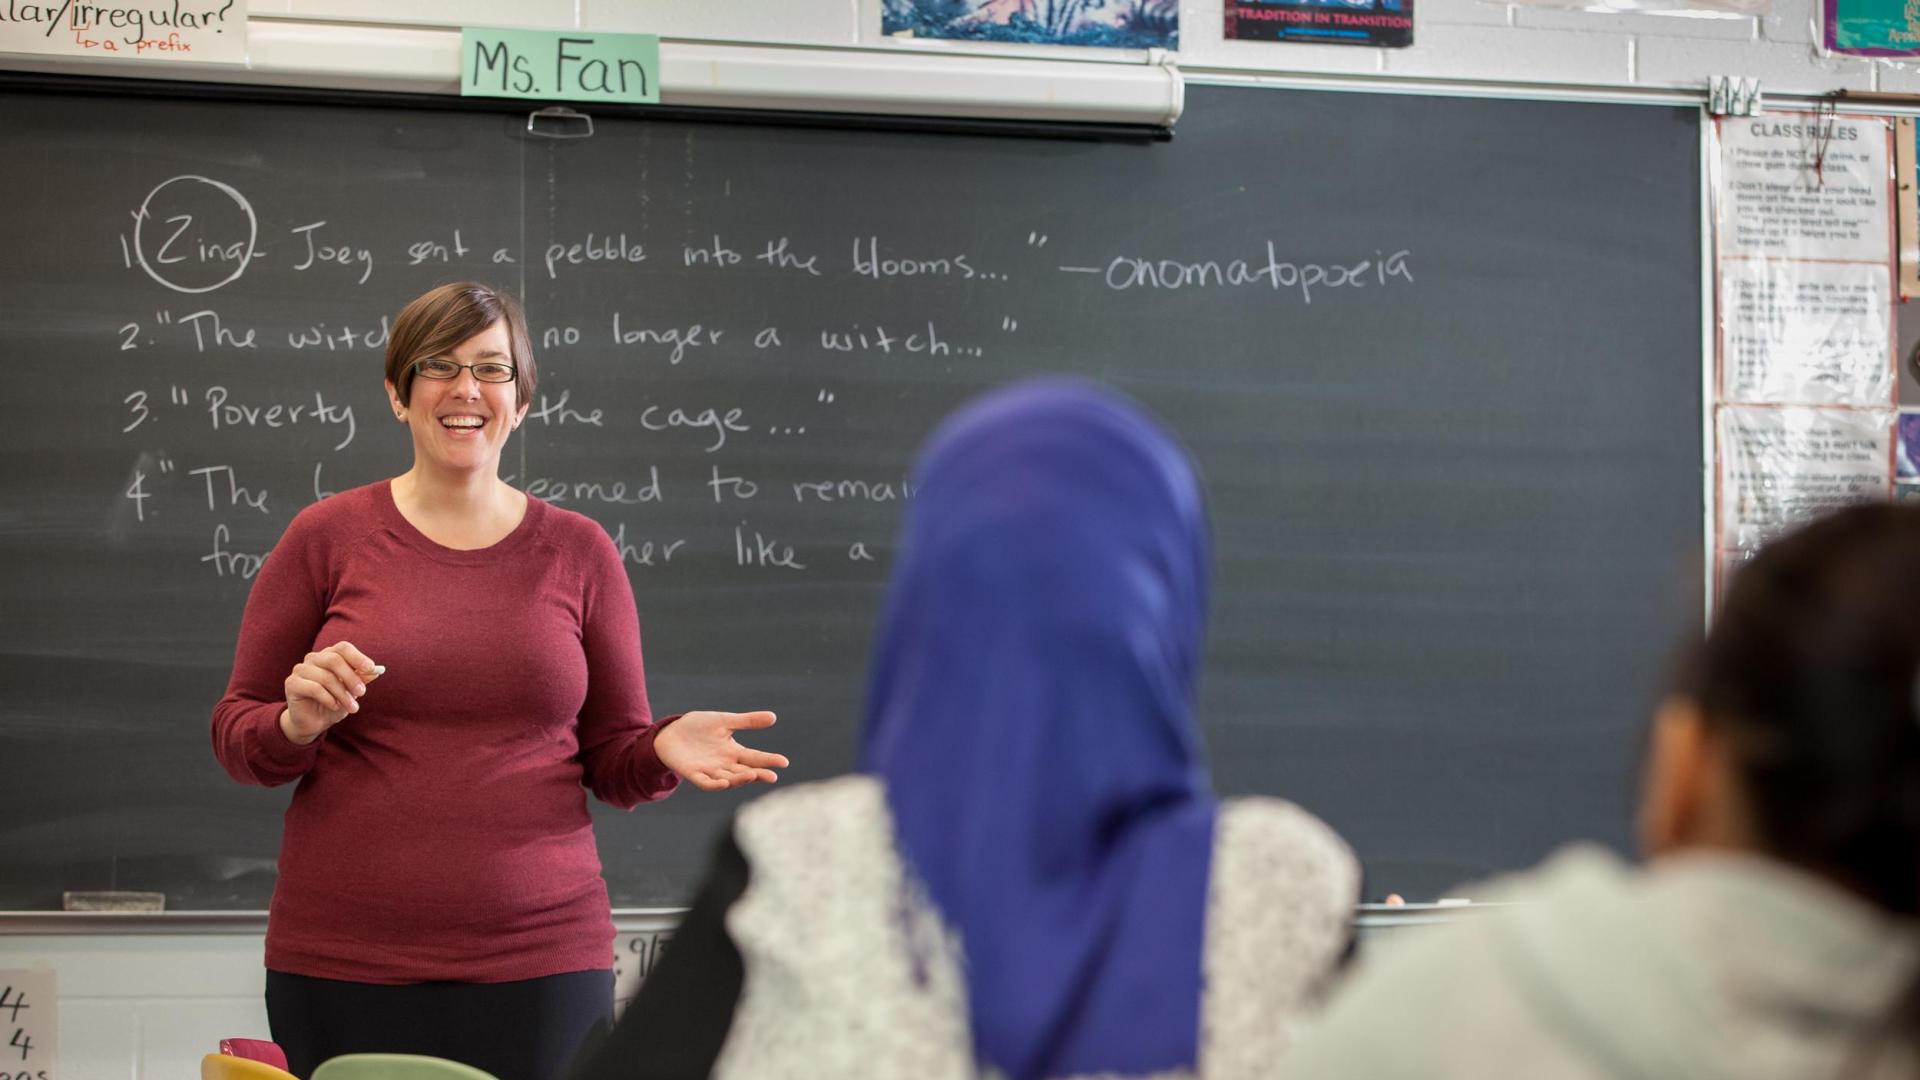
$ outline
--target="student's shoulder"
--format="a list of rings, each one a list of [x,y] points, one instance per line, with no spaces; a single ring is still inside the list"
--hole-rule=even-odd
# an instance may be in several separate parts
[[[874,777],[847,775],[783,788],[760,795],[737,812],[732,825],[733,838],[750,866],[755,895],[801,926],[827,922],[845,925],[856,909],[863,911],[854,921],[886,922],[885,906],[899,896],[904,870],[896,846],[883,788]]]
[[[1560,851],[1539,867],[1460,887],[1474,904],[1445,912],[1438,924],[1379,929],[1363,948],[1357,970],[1346,979],[1324,1015],[1288,1060],[1290,1077],[1366,1076],[1375,1078],[1508,1075],[1581,1077],[1601,1075],[1558,1047],[1558,1017],[1582,1015],[1569,1001],[1568,991],[1607,947],[1596,942],[1621,940],[1583,922],[1576,908],[1616,900],[1631,890],[1632,872],[1617,855],[1579,844]],[[1395,1037],[1382,1037],[1390,1024]]]
[[[838,824],[879,822],[886,831],[891,828],[883,784],[873,776],[855,773],[794,785],[783,785],[756,798],[736,814],[736,831],[795,828],[803,833]]]
[[[1288,881],[1318,880],[1331,894],[1351,903],[1358,899],[1360,865],[1352,849],[1334,829],[1311,812],[1287,800],[1262,796],[1230,798],[1222,802],[1215,830],[1216,857],[1226,860],[1228,870],[1261,879],[1280,874]]]

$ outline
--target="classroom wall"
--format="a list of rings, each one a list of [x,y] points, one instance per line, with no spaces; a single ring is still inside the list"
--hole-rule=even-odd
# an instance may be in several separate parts
[[[195,921],[171,930],[163,919],[143,919],[124,930],[78,932],[0,932],[0,969],[54,970],[56,976],[58,1068],[47,1080],[188,1080],[199,1075],[199,1061],[226,1037],[268,1037],[263,968],[264,919],[237,918]],[[630,915],[616,919],[616,997],[622,1002],[631,997],[670,933],[674,920],[664,915]]]
[[[1760,18],[1694,19],[1525,8],[1474,0],[1416,0],[1416,45],[1403,51],[1223,42],[1217,1],[1184,5],[1180,66],[1192,74],[1359,76],[1397,80],[1580,87],[1698,90],[1714,76],[1756,77],[1767,94],[1812,94],[1841,89],[1920,93],[1920,67],[1817,55],[1817,0],[1775,0],[1775,14]],[[0,933],[0,968],[51,967],[59,974],[59,1080],[169,1080],[196,1075],[198,1058],[225,1035],[264,1035],[260,926],[219,932],[129,933]],[[730,0],[726,3],[641,0],[250,0],[253,18],[420,25],[494,24],[649,32],[676,39],[824,47],[885,46],[877,30],[880,0]],[[635,981],[659,919],[623,918],[623,987]]]
[[[1818,0],[1773,0],[1774,14],[1761,18],[1702,19],[1640,14],[1606,14],[1519,6],[1476,0],[1415,0],[1415,45],[1401,50],[1223,41],[1219,0],[1183,3],[1179,64],[1188,72],[1271,73],[1579,86],[1697,89],[1717,75],[1760,79],[1763,92],[1805,94],[1844,89],[1920,93],[1920,65],[1816,55]],[[888,42],[878,33],[881,0],[731,0],[725,3],[691,3],[675,0],[250,0],[253,16],[393,24],[450,25],[483,23],[657,33],[675,39],[811,46],[873,46]]]

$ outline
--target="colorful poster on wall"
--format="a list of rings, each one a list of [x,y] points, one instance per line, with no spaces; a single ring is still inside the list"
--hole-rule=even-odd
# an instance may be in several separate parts
[[[1896,480],[1905,484],[1920,482],[1920,412],[1902,410],[1897,417],[1895,437],[1896,465]]]
[[[1178,48],[1179,0],[883,0],[882,32],[890,35],[921,38],[1117,48]]]
[[[1413,0],[1224,0],[1224,35],[1227,40],[1275,41],[1399,48],[1413,44]]]
[[[1920,6],[1911,5],[1905,0],[1824,0],[1824,43],[1827,49],[1838,53],[1863,56],[1906,57],[1920,55]]]

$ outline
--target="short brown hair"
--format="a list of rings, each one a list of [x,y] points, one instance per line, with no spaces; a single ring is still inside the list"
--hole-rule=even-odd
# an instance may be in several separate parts
[[[475,282],[453,282],[433,289],[406,304],[395,320],[386,345],[385,373],[402,405],[409,404],[415,364],[419,360],[446,355],[458,345],[503,319],[506,323],[516,375],[516,405],[525,406],[532,400],[537,380],[537,372],[523,310],[512,295],[503,290]]]

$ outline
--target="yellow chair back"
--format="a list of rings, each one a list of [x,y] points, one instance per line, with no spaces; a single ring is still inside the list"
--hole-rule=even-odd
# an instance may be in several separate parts
[[[292,1074],[265,1062],[221,1053],[212,1053],[204,1056],[201,1065],[201,1080],[297,1080]]]

